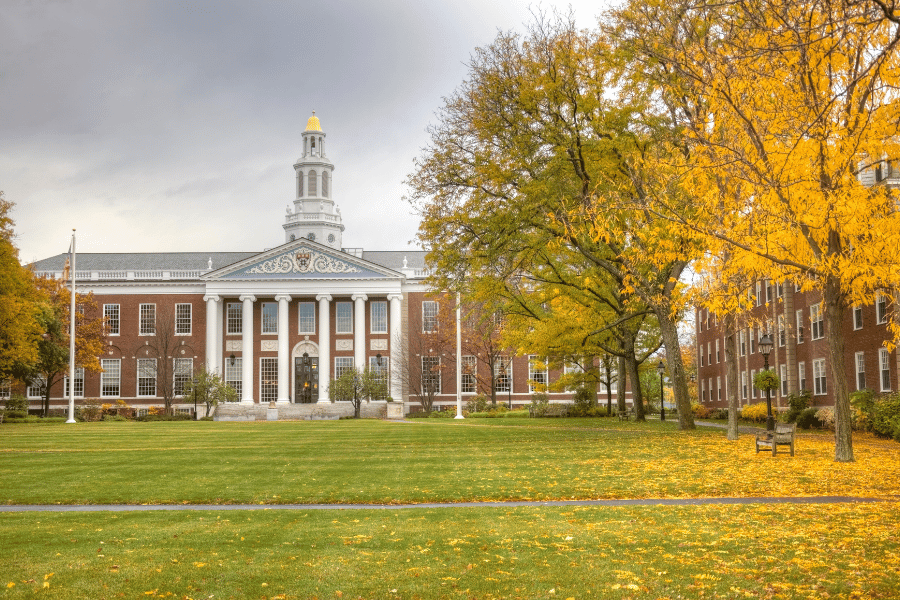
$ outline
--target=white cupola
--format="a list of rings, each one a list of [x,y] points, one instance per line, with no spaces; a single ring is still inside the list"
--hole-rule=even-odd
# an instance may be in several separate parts
[[[289,204],[284,225],[286,243],[301,238],[307,238],[338,250],[342,248],[342,233],[344,229],[340,213],[333,200],[333,186],[332,175],[334,166],[325,154],[324,145],[326,134],[322,131],[320,122],[314,110],[302,134],[303,152],[294,165],[296,175],[294,207],[292,211]]]

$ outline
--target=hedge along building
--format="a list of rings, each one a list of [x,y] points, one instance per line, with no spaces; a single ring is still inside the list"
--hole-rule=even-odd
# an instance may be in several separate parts
[[[350,368],[367,366],[384,373],[390,398],[403,402],[405,413],[417,409],[422,387],[411,382],[427,371],[436,406],[456,405],[455,357],[448,348],[427,348],[427,336],[438,323],[439,304],[425,284],[424,251],[382,252],[342,247],[344,227],[333,193],[333,165],[325,153],[326,134],[314,112],[302,134],[303,153],[295,163],[295,197],[282,222],[284,244],[261,252],[78,253],[76,283],[79,293],[92,292],[107,321],[107,339],[99,375],[77,370],[74,385],[76,398],[95,398],[104,403],[122,400],[139,407],[160,405],[167,387],[176,404],[186,408],[180,391],[199,365],[219,373],[237,390],[241,404],[281,403],[328,403],[328,383]],[[495,383],[499,398],[519,405],[529,402],[536,383],[545,382],[552,373],[539,369],[529,357],[506,357]],[[67,254],[61,254],[30,265],[39,276],[62,279]],[[58,408],[66,403],[68,378],[51,389],[51,402]],[[478,389],[473,372],[463,376],[462,389],[466,397],[490,390]],[[40,381],[24,390],[35,405],[42,394]],[[462,363],[476,369],[486,368],[467,355]],[[558,401],[571,399],[571,393],[553,394]]]

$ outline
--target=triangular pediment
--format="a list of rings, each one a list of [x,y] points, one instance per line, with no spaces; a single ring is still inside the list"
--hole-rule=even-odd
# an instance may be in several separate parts
[[[386,268],[304,238],[283,245],[247,258],[239,262],[204,275],[203,280],[223,280],[336,279],[376,279],[401,277],[401,274]]]

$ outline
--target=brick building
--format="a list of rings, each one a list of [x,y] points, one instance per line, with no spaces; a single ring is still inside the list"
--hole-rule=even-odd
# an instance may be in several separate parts
[[[367,366],[385,373],[391,398],[403,401],[405,413],[420,405],[400,365],[410,365],[407,370],[428,369],[442,361],[456,365],[455,357],[422,347],[420,337],[437,324],[438,305],[426,286],[423,251],[376,252],[342,246],[344,224],[331,192],[333,165],[324,152],[325,135],[314,113],[302,135],[303,153],[294,165],[297,194],[286,212],[282,245],[259,252],[228,252],[77,254],[76,284],[79,292],[92,292],[109,323],[106,350],[100,358],[104,372],[95,375],[76,370],[75,396],[107,402],[122,400],[139,407],[162,404],[159,361],[170,361],[176,407],[183,384],[200,365],[223,374],[226,381],[237,389],[241,404],[328,402],[328,382],[352,366]],[[519,405],[529,402],[535,383],[559,375],[542,369],[526,356],[503,360],[495,384],[498,397]],[[456,375],[445,368],[435,374],[436,406],[456,405]],[[467,366],[461,382],[464,400],[480,391],[473,376],[485,368],[463,350],[462,364]],[[67,254],[61,254],[31,264],[39,276],[62,279]],[[58,409],[67,403],[67,380],[51,388],[51,404]],[[25,391],[36,408],[42,392],[39,381]],[[552,394],[555,400],[571,399],[570,393]]]

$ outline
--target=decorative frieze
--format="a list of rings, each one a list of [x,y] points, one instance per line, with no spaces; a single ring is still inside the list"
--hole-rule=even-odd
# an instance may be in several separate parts
[[[353,265],[312,249],[308,248],[300,248],[290,254],[284,254],[263,262],[246,271],[249,274],[279,274],[294,273],[309,274],[316,273],[327,274],[362,273],[361,269]]]
[[[242,340],[227,340],[225,343],[225,351],[242,351]]]
[[[337,339],[335,345],[337,351],[353,351],[353,339]]]
[[[261,351],[277,351],[277,340],[261,340]]]
[[[388,348],[388,339],[370,339],[370,350],[375,351],[379,350],[386,351]]]

